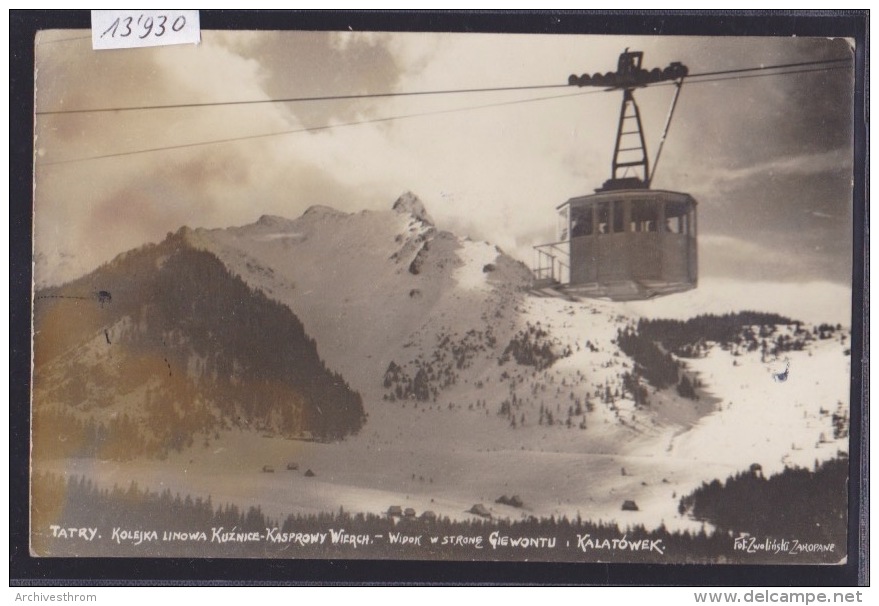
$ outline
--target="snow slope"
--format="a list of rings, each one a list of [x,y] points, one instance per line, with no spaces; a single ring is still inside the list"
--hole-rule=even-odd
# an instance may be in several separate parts
[[[324,207],[313,207],[296,221],[265,216],[253,225],[225,230],[195,230],[188,235],[193,244],[215,253],[233,271],[258,290],[287,305],[301,318],[325,360],[360,389],[368,389],[382,373],[410,336],[419,331],[435,333],[437,325],[475,325],[488,306],[493,292],[508,293],[522,288],[528,278],[527,268],[508,258],[498,263],[496,272],[483,273],[483,266],[497,261],[502,252],[487,243],[466,241],[435,228],[418,200],[409,193],[400,198],[392,211],[346,214]]]

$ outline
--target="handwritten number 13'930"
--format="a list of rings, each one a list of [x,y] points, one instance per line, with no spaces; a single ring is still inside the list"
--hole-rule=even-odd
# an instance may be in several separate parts
[[[117,18],[101,35],[101,39],[109,34],[111,38],[118,36],[123,38],[127,37],[135,33],[138,38],[143,39],[152,34],[156,37],[160,37],[165,34],[167,30],[166,25],[168,21],[168,17],[164,15],[160,15],[155,18],[139,15],[135,23],[134,17],[130,16],[123,18]],[[171,23],[170,28],[173,32],[178,32],[184,28],[186,24],[186,16],[180,15]],[[142,30],[142,35],[136,34]]]

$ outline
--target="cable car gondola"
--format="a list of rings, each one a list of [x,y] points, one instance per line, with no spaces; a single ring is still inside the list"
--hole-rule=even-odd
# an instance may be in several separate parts
[[[599,86],[623,92],[611,177],[593,194],[573,198],[557,207],[559,221],[557,242],[535,246],[538,257],[535,273],[535,290],[554,289],[570,295],[601,297],[617,300],[644,299],[688,290],[696,287],[698,279],[696,201],[687,193],[649,189],[687,68],[677,61],[664,69],[644,70],[641,66],[643,52],[627,50],[620,55],[617,72],[569,77],[569,84],[580,86]],[[640,114],[633,93],[636,88],[663,81],[674,81],[675,91],[652,173],[648,161]]]

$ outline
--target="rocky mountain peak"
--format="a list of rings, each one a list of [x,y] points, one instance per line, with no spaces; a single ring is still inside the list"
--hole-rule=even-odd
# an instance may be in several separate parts
[[[433,220],[427,212],[423,202],[414,194],[410,190],[400,196],[395,202],[392,208],[395,211],[402,214],[410,214],[416,219],[427,225],[434,226]]]

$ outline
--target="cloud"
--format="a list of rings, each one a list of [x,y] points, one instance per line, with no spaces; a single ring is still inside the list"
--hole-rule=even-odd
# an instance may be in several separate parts
[[[790,157],[779,157],[753,164],[741,166],[736,168],[712,167],[705,172],[697,185],[698,189],[724,192],[739,186],[741,182],[764,177],[799,177],[841,171],[851,171],[853,151],[849,148],[836,149]]]
[[[830,241],[798,241],[789,237],[776,239],[772,242],[763,243],[750,239],[720,235],[701,235],[699,239],[699,258],[700,274],[715,277],[782,283],[821,280],[848,285],[851,279],[851,264],[845,250],[839,250],[837,245]]]

